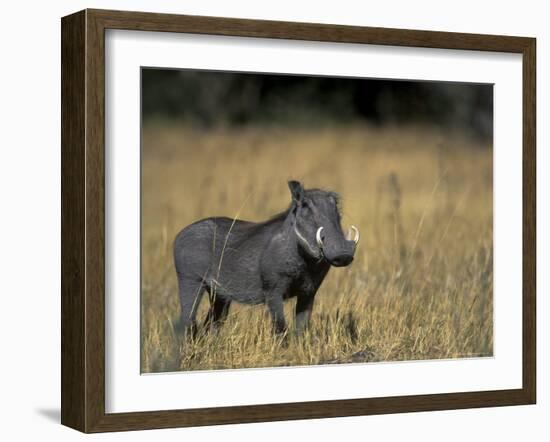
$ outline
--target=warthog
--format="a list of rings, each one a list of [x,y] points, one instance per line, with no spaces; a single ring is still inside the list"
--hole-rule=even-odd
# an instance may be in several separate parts
[[[309,322],[315,295],[331,266],[340,267],[349,265],[353,259],[359,237],[358,228],[351,226],[346,239],[341,227],[337,193],[318,189],[305,189],[298,181],[289,181],[292,201],[288,209],[266,221],[257,223],[222,217],[212,217],[195,222],[179,232],[174,243],[174,258],[178,281],[181,306],[181,325],[185,331],[194,329],[197,308],[205,291],[210,294],[210,308],[206,318],[205,326],[218,328],[225,319],[232,301],[248,304],[266,304],[273,320],[274,329],[279,335],[287,332],[282,301],[297,296],[296,311],[296,333],[300,335]]]

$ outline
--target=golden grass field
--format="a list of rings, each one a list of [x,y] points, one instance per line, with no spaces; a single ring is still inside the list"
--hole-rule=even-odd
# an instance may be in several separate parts
[[[493,346],[492,147],[479,145],[456,134],[445,134],[422,127],[379,128],[359,126],[283,130],[272,128],[206,130],[159,122],[144,125],[142,136],[142,237],[141,360],[142,372],[219,369],[491,356]],[[307,187],[321,187],[336,191],[342,195],[343,225],[356,224],[362,233],[354,262],[347,268],[332,268],[317,294],[310,327],[301,339],[291,336],[284,346],[271,332],[271,320],[264,307],[233,304],[227,321],[219,333],[201,334],[196,340],[182,340],[177,331],[179,305],[176,276],[172,259],[172,242],[179,229],[203,217],[221,215],[255,221],[263,220],[285,209],[290,202],[287,179],[300,179]],[[292,328],[294,299],[286,302],[286,319]],[[209,300],[204,296],[197,321],[201,324]]]

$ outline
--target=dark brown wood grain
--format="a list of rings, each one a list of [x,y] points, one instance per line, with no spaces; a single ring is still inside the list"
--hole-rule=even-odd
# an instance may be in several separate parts
[[[64,19],[62,29],[62,73],[62,108],[61,207],[62,254],[61,273],[62,278],[61,315],[62,324],[61,343],[62,404],[61,409],[61,422],[79,429],[85,429],[85,383],[84,379],[85,367],[85,299],[86,291],[84,286],[85,270],[85,200],[84,195],[85,161],[84,157],[85,149],[85,58],[83,49],[85,37],[85,12],[79,12]]]
[[[522,52],[523,56],[523,171],[523,304],[523,388],[532,402],[536,403],[536,40],[532,38]]]
[[[281,22],[115,11],[85,10],[62,19],[62,338],[62,423],[84,432],[95,432],[315,418],[527,404],[534,404],[536,396],[535,306],[536,248],[535,65],[535,39],[519,37]],[[105,83],[105,29],[118,29],[222,35],[300,40],[506,52],[523,54],[523,385],[521,389],[343,400],[112,414],[105,414]]]
[[[514,52],[521,52],[530,39],[529,38],[474,34],[398,29],[289,22],[211,17],[121,11],[87,10],[95,19],[101,21],[106,29],[121,29],[151,31],[240,36],[262,38],[279,38],[283,39],[384,45],[454,49],[465,49],[485,51]]]

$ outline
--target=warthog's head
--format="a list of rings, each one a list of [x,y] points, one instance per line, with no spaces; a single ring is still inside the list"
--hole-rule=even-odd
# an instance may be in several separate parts
[[[337,267],[346,266],[352,262],[359,238],[359,230],[354,226],[350,227],[347,237],[345,236],[340,223],[340,215],[338,205],[338,195],[333,192],[316,189],[304,189],[301,183],[296,181],[291,181],[288,183],[292,196],[293,202],[291,210],[294,223],[294,231],[302,248],[307,254],[316,259],[325,259],[332,265]]]

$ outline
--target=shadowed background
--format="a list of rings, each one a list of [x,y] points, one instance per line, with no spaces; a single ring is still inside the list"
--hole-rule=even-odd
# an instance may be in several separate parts
[[[466,357],[492,356],[492,86],[484,85],[168,70],[142,69],[142,372]],[[192,222],[208,216],[221,215],[256,221],[263,220],[285,209],[290,201],[286,180],[299,179],[307,186],[328,188],[342,194],[343,225],[356,224],[363,233],[354,263],[346,269],[332,269],[317,295],[310,329],[302,339],[293,339],[283,347],[270,334],[270,322],[263,307],[233,306],[227,323],[219,334],[207,334],[192,342],[180,342],[176,328],[179,309],[176,279],[172,259],[172,241],[179,230]],[[293,300],[286,303],[287,320],[292,318]],[[199,315],[200,322],[208,303],[205,296]]]

